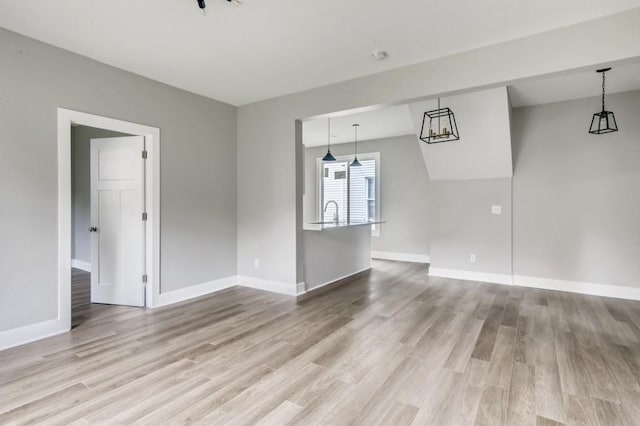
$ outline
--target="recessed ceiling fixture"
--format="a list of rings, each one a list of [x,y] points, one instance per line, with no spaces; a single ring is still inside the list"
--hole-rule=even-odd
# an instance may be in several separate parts
[[[352,125],[354,128],[355,138],[354,136],[355,146],[355,154],[354,159],[349,166],[354,167],[360,167],[361,165],[357,157],[357,144],[358,140],[357,133],[359,125],[358,123]]]
[[[200,8],[203,15],[206,15],[206,5],[205,0],[196,0],[199,8]],[[236,4],[238,6],[242,4],[242,1],[240,0],[227,0],[227,2]]]
[[[322,161],[326,161],[328,162],[332,161],[336,161],[335,157],[331,154],[330,147],[331,136],[331,132],[330,117],[328,119],[328,150],[326,154],[322,159]]]
[[[455,117],[453,111],[449,108],[440,108],[440,98],[438,98],[438,109],[425,112],[424,114],[420,138],[423,141],[429,144],[431,144],[459,140],[459,133]]]
[[[596,71],[602,74],[602,110],[599,112],[594,114],[592,120],[589,133],[594,134],[601,134],[619,131],[617,125],[615,118],[614,113],[605,109],[605,73],[611,69],[610,67],[608,68],[600,69]]]
[[[387,58],[388,57],[388,53],[385,51],[379,50],[375,50],[377,51],[372,52],[371,56],[377,61],[381,61]]]

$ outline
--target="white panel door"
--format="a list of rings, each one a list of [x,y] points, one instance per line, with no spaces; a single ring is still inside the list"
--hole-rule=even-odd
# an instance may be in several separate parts
[[[141,219],[144,208],[144,161],[141,154],[144,149],[144,136],[91,139],[91,229],[91,261],[92,265],[91,282],[91,302],[96,303],[141,306],[145,304],[143,277],[144,271],[144,260],[145,222]]]

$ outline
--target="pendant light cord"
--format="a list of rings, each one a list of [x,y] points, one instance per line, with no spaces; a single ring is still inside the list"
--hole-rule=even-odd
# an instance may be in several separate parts
[[[330,153],[330,145],[331,135],[330,128],[331,130],[330,123],[330,116],[328,119],[328,150]]]
[[[354,126],[355,132],[355,160],[357,160],[357,145],[358,139],[357,135],[358,131],[358,126]]]
[[[605,76],[606,72],[602,72],[602,112],[606,111],[605,110]]]

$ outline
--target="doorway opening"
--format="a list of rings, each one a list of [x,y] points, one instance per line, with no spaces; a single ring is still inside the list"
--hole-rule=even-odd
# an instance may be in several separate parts
[[[152,307],[160,294],[159,269],[159,129],[125,121],[59,108],[58,113],[58,180],[59,236],[58,318],[63,328],[69,329],[80,323],[89,315],[104,308],[96,304],[109,304]]]

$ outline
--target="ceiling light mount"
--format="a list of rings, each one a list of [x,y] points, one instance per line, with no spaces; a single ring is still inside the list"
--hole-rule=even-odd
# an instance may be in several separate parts
[[[199,7],[203,15],[206,15],[206,5],[205,0],[196,0]],[[229,3],[232,3],[238,6],[242,5],[242,0],[225,0]]]
[[[198,7],[201,9],[201,13],[204,15],[206,15],[206,5],[205,0],[197,0]]]
[[[377,50],[373,52],[372,51],[371,56],[377,61],[381,61],[385,60],[388,56],[388,53],[385,51],[381,50]]]

